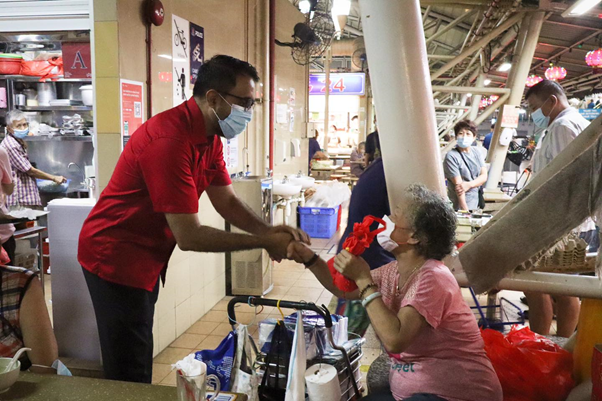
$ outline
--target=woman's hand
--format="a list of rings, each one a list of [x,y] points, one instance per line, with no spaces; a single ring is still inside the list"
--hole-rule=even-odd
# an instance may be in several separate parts
[[[364,278],[370,278],[370,267],[364,259],[354,256],[349,251],[344,250],[335,257],[334,264],[335,269],[348,278],[356,282]]]
[[[314,255],[314,251],[312,250],[304,244],[300,242],[296,241],[292,241],[288,247],[287,254],[287,258],[293,260],[298,263],[306,263],[311,260]]]
[[[61,184],[66,182],[67,181],[65,177],[61,176],[54,176],[51,180],[57,184]]]

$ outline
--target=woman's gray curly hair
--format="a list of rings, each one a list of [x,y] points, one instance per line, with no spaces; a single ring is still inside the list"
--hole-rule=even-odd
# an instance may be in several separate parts
[[[406,189],[403,202],[399,207],[403,207],[403,213],[407,221],[411,226],[414,231],[414,237],[420,241],[416,246],[416,250],[423,256],[429,259],[441,260],[451,253],[454,247],[456,239],[456,216],[454,211],[447,201],[437,193],[428,189],[424,185],[418,184],[413,184]]]

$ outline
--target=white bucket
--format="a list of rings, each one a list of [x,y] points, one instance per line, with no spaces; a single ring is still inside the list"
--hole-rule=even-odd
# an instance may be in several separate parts
[[[80,87],[80,88],[82,95],[82,100],[84,105],[87,106],[93,106],[94,101],[93,90],[93,85],[85,85]]]

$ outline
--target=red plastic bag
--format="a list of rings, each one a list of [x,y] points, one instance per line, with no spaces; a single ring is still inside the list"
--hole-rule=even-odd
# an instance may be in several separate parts
[[[41,77],[40,81],[44,81],[47,79],[54,79],[62,76],[64,72],[63,67],[63,61],[62,57],[56,57],[46,60],[22,61],[20,75],[37,76]]]
[[[485,345],[485,350],[496,372],[502,387],[505,401],[564,401],[575,385],[572,375],[573,355],[546,338],[531,331],[526,327],[518,330],[515,325],[506,336],[499,332],[491,329],[486,329],[481,332]]]
[[[377,234],[385,230],[386,228],[386,223],[381,219],[371,216],[366,216],[361,223],[355,223],[353,230],[349,235],[343,244],[342,248],[348,251],[354,255],[359,256],[370,246]],[[328,267],[333,278],[333,284],[343,292],[351,292],[358,288],[355,282],[345,277],[334,268],[334,258],[331,258],[327,263]],[[370,232],[370,227],[375,221],[383,225],[382,227]]]

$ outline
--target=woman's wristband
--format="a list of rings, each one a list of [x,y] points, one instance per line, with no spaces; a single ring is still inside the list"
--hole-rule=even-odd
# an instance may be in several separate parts
[[[310,260],[306,262],[303,262],[305,268],[308,268],[312,266],[318,261],[319,257],[320,256],[316,253],[314,253],[314,254]]]
[[[377,286],[376,284],[372,282],[364,287],[359,293],[359,298],[362,299],[365,293],[371,288],[377,288]]]
[[[364,308],[372,301],[377,298],[382,297],[382,294],[379,292],[375,292],[367,296],[362,302],[362,304]]]

